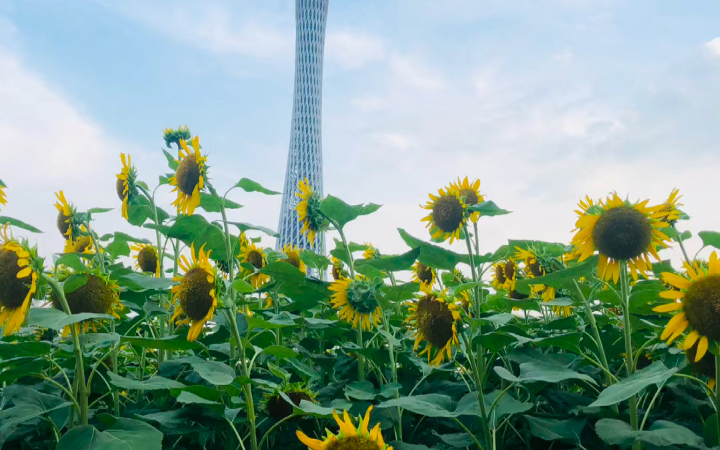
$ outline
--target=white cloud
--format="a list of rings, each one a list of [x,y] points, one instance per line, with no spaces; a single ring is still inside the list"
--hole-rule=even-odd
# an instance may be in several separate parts
[[[445,84],[441,76],[431,69],[419,61],[407,56],[394,56],[390,62],[390,67],[391,71],[399,81],[399,83],[422,90],[437,90],[442,88]]]
[[[706,48],[716,56],[720,56],[720,37],[717,37],[709,41],[704,44]]]
[[[370,63],[378,61],[383,59],[385,55],[385,50],[383,42],[379,39],[374,37],[358,33],[344,32],[335,32],[327,34],[325,42],[325,57],[329,63],[334,63],[344,69],[358,69],[363,67]]]

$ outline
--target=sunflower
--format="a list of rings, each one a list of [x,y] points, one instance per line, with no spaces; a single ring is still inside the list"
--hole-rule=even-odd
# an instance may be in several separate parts
[[[81,286],[69,293],[64,294],[72,314],[89,313],[114,315],[112,316],[119,317],[115,310],[123,309],[119,298],[119,292],[120,288],[105,275],[98,272],[91,273],[75,274],[85,278],[85,283]],[[62,310],[62,306],[58,298],[53,293],[51,298],[53,306],[57,309]]]
[[[375,259],[380,257],[380,252],[370,243],[365,242],[365,249],[363,253],[363,258],[366,259]]]
[[[277,421],[284,419],[293,413],[293,406],[286,401],[280,394],[282,392],[290,399],[295,406],[299,406],[300,402],[304,400],[315,404],[316,394],[306,387],[304,383],[285,383],[278,388],[274,390],[272,394],[266,394],[267,399],[265,405],[268,415],[272,418]]]
[[[422,286],[430,288],[434,285],[436,278],[436,271],[432,268],[417,261],[413,266],[413,280],[418,282]]]
[[[467,176],[462,180],[458,179],[456,183],[451,183],[451,187],[459,192],[459,194],[465,205],[470,206],[484,202],[486,198],[479,192],[480,184],[480,180],[477,179],[470,183]],[[469,219],[473,222],[477,222],[480,216],[480,212],[472,212]]]
[[[160,268],[158,252],[154,246],[149,244],[132,244],[131,249],[138,252],[135,256],[136,262],[135,267],[139,269],[141,272],[154,274],[156,277],[160,277]]]
[[[56,221],[57,228],[66,240],[73,241],[73,235],[77,233],[79,227],[78,226],[76,216],[76,210],[74,206],[68,203],[62,190],[55,194],[58,201],[54,204],[59,213]]]
[[[179,139],[178,160],[175,160],[178,164],[175,175],[169,178],[169,183],[175,187],[172,192],[177,192],[177,199],[171,203],[176,206],[179,214],[192,215],[195,209],[200,203],[200,191],[204,189],[207,169],[206,163],[207,158],[201,155],[200,150],[199,137],[197,136],[191,140],[192,150],[187,146],[185,139]]]
[[[457,306],[461,307],[465,312],[465,313],[470,315],[472,314],[470,310],[471,302],[469,291],[466,290],[456,294],[455,299]]]
[[[716,385],[716,372],[715,359],[712,355],[696,360],[697,354],[697,345],[694,345],[684,351],[694,373],[706,376],[709,378],[708,386],[712,389]]]
[[[339,259],[333,256],[331,262],[332,260],[332,269],[331,273],[334,280],[337,281],[343,278],[347,278],[348,274],[344,267],[344,263]]]
[[[180,267],[184,272],[184,276],[172,278],[180,283],[172,287],[173,301],[176,305],[174,314],[170,321],[175,321],[177,325],[191,324],[187,337],[187,341],[194,341],[199,335],[207,321],[212,319],[217,304],[216,293],[216,271],[209,261],[210,252],[205,253],[203,245],[196,257],[193,243],[191,249],[192,265],[183,255],[177,260]],[[181,314],[186,315],[185,319],[177,321]]]
[[[307,239],[311,247],[314,247],[315,243],[316,234],[322,231],[324,224],[324,220],[320,210],[320,196],[318,192],[312,189],[308,179],[298,181],[298,191],[296,194],[301,200],[296,207],[298,214],[298,221],[302,223],[301,234],[307,234]]]
[[[334,417],[340,429],[337,436],[326,429],[327,435],[324,440],[311,439],[301,431],[297,429],[296,434],[299,440],[311,450],[393,450],[393,447],[386,444],[383,439],[380,428],[380,423],[378,423],[369,431],[370,414],[373,407],[372,404],[368,409],[364,418],[361,419],[359,427],[355,427],[346,410],[343,414],[343,420],[338,416],[337,412],[333,411]]]
[[[297,246],[286,244],[283,248],[283,253],[287,257],[281,260],[294,266],[304,273],[307,273],[307,268],[305,264],[300,257],[299,250]]]
[[[125,152],[120,154],[123,167],[122,166],[121,173],[116,175],[117,179],[116,184],[116,191],[119,198],[122,202],[121,214],[123,218],[128,219],[128,203],[136,193],[135,181],[137,176],[136,169],[132,166],[130,154],[126,156]]]
[[[679,190],[676,188],[671,191],[671,193],[666,202],[662,204],[663,221],[673,224],[679,220],[683,215],[682,211],[679,210],[678,207],[683,205],[678,200],[683,196],[679,195]]]
[[[81,235],[76,238],[72,240],[65,240],[64,253],[79,253],[90,254],[94,253],[93,241],[91,237],[87,235]]]
[[[180,144],[178,143],[182,140],[186,141],[191,139],[191,134],[188,125],[182,126],[181,124],[177,129],[169,128],[165,128],[163,131],[163,138],[165,142],[168,149],[172,143],[176,144],[179,148]]]
[[[459,344],[457,333],[457,324],[460,319],[459,306],[447,301],[445,292],[438,294],[426,289],[422,298],[415,302],[409,303],[409,316],[406,320],[415,331],[415,338],[414,351],[418,348],[421,341],[427,341],[427,346],[418,356],[428,353],[428,363],[438,366],[443,362],[446,356],[449,361],[452,356],[452,346]],[[433,348],[437,350],[432,358]]]
[[[660,293],[661,297],[672,300],[673,302],[653,308],[654,312],[674,312],[660,338],[669,344],[689,327],[692,331],[688,334],[684,341],[683,347],[686,351],[697,343],[695,362],[700,361],[708,350],[709,340],[720,341],[720,283],[720,263],[717,252],[712,252],[706,269],[699,264],[691,265],[684,261],[684,266],[686,273],[686,277],[668,272],[663,272],[661,276],[663,281],[676,289],[666,290]]]
[[[377,298],[379,294],[379,289],[382,284],[380,280],[372,281],[364,277],[358,277],[354,280],[343,278],[332,283],[329,288],[333,292],[331,302],[332,307],[337,309],[339,318],[352,324],[353,328],[361,327],[364,330],[369,330],[380,321],[382,314]]]
[[[638,280],[638,273],[644,276],[651,268],[649,253],[659,261],[657,247],[666,247],[665,241],[670,240],[660,229],[670,226],[661,220],[665,216],[662,211],[663,205],[647,207],[648,200],[632,203],[623,200],[614,193],[596,205],[579,204],[583,211],[575,211],[580,215],[576,224],[577,234],[572,238],[573,253],[579,255],[579,263],[593,255],[596,250],[599,252],[598,275],[605,280],[613,279],[614,283],[618,282],[620,271],[620,261],[626,261],[634,279]]]
[[[1,179],[0,181],[0,205],[6,205],[7,202],[6,197],[5,190],[7,187]]]
[[[257,271],[263,268],[267,264],[266,256],[263,250],[250,241],[247,245],[241,248],[238,257],[241,263],[249,263],[255,269],[250,279],[250,282],[253,287],[257,289],[270,279],[269,275],[264,274]]]
[[[546,270],[539,260],[536,253],[527,249],[523,249],[519,247],[515,247],[516,251],[513,257],[516,260],[524,261],[524,271],[529,278],[533,278],[543,276],[546,274]]]
[[[31,299],[37,288],[38,275],[42,270],[42,261],[38,258],[36,248],[29,249],[26,242],[21,243],[8,234],[8,223],[0,231],[0,237],[2,244],[0,248],[0,324],[4,329],[4,335],[7,336],[19,330],[29,309]]]
[[[274,304],[274,300],[270,293],[266,293],[266,297],[264,305],[264,308],[267,309],[272,308]]]
[[[460,237],[460,232],[467,223],[466,206],[457,189],[452,187],[439,189],[437,196],[429,194],[431,200],[425,205],[420,207],[431,211],[431,213],[421,220],[429,223],[425,226],[431,230],[430,231],[432,238],[437,239],[445,240],[449,238],[451,243]]]
[[[492,286],[497,290],[510,290],[514,289],[516,279],[518,270],[517,265],[511,258],[505,261],[494,265]]]

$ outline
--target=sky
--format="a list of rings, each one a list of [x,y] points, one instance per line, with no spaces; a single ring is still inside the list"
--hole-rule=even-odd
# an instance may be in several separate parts
[[[569,242],[574,227],[576,202],[586,195],[597,198],[613,191],[630,198],[663,202],[673,188],[681,189],[683,210],[693,218],[680,226],[691,231],[720,230],[720,3],[713,0],[688,2],[649,0],[491,0],[481,2],[422,0],[329,0],[323,87],[323,147],[325,191],[350,203],[378,202],[382,209],[347,226],[349,240],[374,243],[386,255],[408,250],[395,228],[403,228],[417,237],[430,238],[421,220],[428,195],[459,177],[480,178],[482,194],[513,214],[480,220],[481,251],[488,253],[511,238]],[[114,185],[121,152],[130,153],[142,179],[152,187],[167,170],[161,130],[186,123],[208,153],[209,175],[220,192],[245,176],[275,190],[282,189],[288,152],[294,73],[294,2],[289,0],[242,1],[134,0],[0,0],[0,177],[8,186],[8,203],[0,213],[29,222],[46,233],[30,236],[45,254],[62,251],[63,240],[55,229],[54,192],[61,190],[81,210],[97,207],[117,208],[97,217],[95,228],[101,234],[116,230],[151,238],[151,231],[132,227],[122,220]],[[230,212],[230,219],[277,229],[280,198],[235,190],[230,198],[246,207]],[[166,185],[158,190],[159,201],[168,207],[173,198]],[[692,254],[701,247],[695,236],[687,244]],[[668,249],[662,256],[677,259],[680,249]]]

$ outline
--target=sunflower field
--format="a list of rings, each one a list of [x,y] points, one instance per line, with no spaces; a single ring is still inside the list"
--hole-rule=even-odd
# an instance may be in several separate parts
[[[720,260],[720,232],[700,231],[703,248],[686,248],[681,197],[676,189],[657,204],[609,193],[606,198],[580,200],[570,243],[512,240],[491,253],[480,253],[483,224],[509,212],[488,200],[478,181],[465,177],[438,186],[424,205],[428,236],[416,237],[399,228],[399,237],[408,245],[405,254],[386,254],[357,237],[348,241],[343,228],[380,208],[377,204],[351,205],[332,195],[322,196],[304,179],[297,186],[297,210],[303,233],[316,248],[264,248],[261,239],[278,235],[266,227],[227,220],[227,210],[241,208],[231,197],[280,194],[244,177],[232,186],[213,186],[199,138],[184,127],[164,131],[169,170],[154,187],[143,181],[156,178],[135,168],[129,155],[122,154],[118,166],[116,215],[155,238],[151,240],[93,227],[93,218],[112,210],[100,208],[81,209],[58,191],[56,224],[29,224],[18,218],[0,217],[0,449],[114,450],[291,449],[333,450],[522,449],[707,449],[720,446],[720,390],[714,381],[720,360]],[[65,253],[48,255],[31,243],[35,226],[57,228]],[[0,181],[0,207],[16,200],[13,189]],[[680,248],[685,261],[663,260],[663,249]],[[173,191],[172,205],[156,204],[157,190]],[[465,252],[451,251],[446,244],[457,241],[465,245]],[[325,235],[338,236],[321,255]],[[208,220],[203,213],[220,214],[221,220]]]

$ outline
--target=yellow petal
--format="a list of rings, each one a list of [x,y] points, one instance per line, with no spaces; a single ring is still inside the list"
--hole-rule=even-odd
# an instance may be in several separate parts
[[[700,336],[699,332],[696,330],[694,330],[687,336],[684,342],[683,347],[684,351],[689,349],[693,346]]]
[[[682,289],[687,289],[691,285],[690,281],[676,274],[668,272],[663,272],[662,277],[663,281],[677,288]]]
[[[323,450],[324,445],[322,441],[310,438],[301,431],[296,429],[296,435],[301,442],[313,450]]]
[[[708,338],[705,336],[703,336],[698,344],[698,347],[695,359],[695,363],[696,362],[700,361],[705,354],[707,352],[709,343],[708,342]]]
[[[679,302],[674,302],[667,304],[658,306],[654,308],[653,307],[653,311],[662,313],[664,312],[668,312],[675,311],[683,308],[683,304]]]

